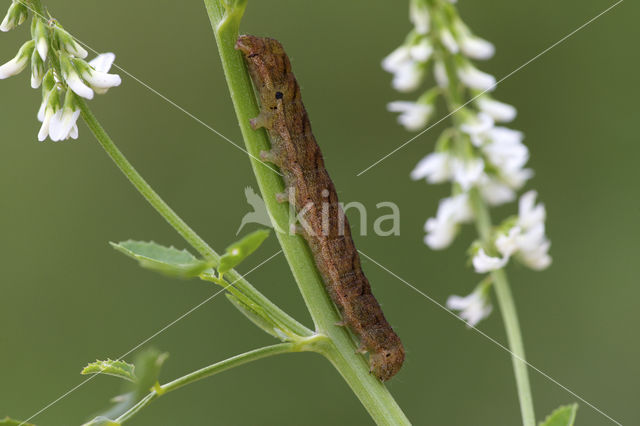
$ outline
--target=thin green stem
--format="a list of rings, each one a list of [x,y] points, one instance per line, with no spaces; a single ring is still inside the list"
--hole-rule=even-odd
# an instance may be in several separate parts
[[[163,385],[155,387],[150,393],[143,398],[135,405],[115,420],[117,423],[121,424],[130,419],[160,396],[178,389],[187,385],[230,369],[251,362],[264,358],[285,353],[298,352],[305,349],[300,344],[288,343],[282,343],[253,350],[227,359],[195,371]]]
[[[308,247],[303,238],[284,232],[277,232],[277,236],[308,309],[316,326],[317,332],[329,336],[330,342],[317,349],[327,357],[341,374],[375,421],[379,424],[409,424],[408,420],[384,385],[369,373],[369,368],[364,358],[356,352],[356,346],[346,330],[335,325],[340,319],[335,307],[329,298]],[[249,120],[258,115],[259,111],[251,81],[240,53],[234,50],[244,4],[238,7],[224,6],[222,0],[204,0],[205,5],[211,22],[232,100],[250,159],[258,184],[267,208],[277,228],[288,230],[289,211],[287,206],[276,202],[275,194],[284,190],[282,179],[272,168],[258,160],[261,150],[269,149],[269,141],[264,130],[254,131],[249,124]]]
[[[492,272],[493,283],[504,324],[508,340],[517,387],[523,426],[535,426],[535,415],[532,395],[522,336],[515,304],[510,288],[505,271],[501,269]],[[477,191],[472,191],[470,195],[476,219],[476,226],[483,242],[487,245],[490,241],[491,231],[491,221],[487,206]]]
[[[82,116],[100,144],[109,156],[116,164],[123,173],[140,193],[154,208],[183,238],[207,260],[219,261],[220,257],[202,238],[179,217],[175,212],[153,189],[126,158],[114,143],[88,107],[86,103],[82,98],[78,97],[78,103],[82,112]]]
[[[196,232],[183,221],[153,189],[137,171],[118,148],[98,121],[84,100],[78,97],[78,104],[82,112],[82,117],[100,144],[109,156],[138,191],[175,230],[205,258],[218,262],[220,257]],[[235,270],[231,270],[227,274],[232,285],[279,320],[283,324],[299,335],[306,337],[314,333],[294,319],[258,291]]]

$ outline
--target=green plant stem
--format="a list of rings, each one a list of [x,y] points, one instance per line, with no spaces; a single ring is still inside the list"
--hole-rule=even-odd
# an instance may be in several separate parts
[[[298,352],[305,349],[302,345],[291,343],[282,343],[253,350],[227,359],[198,370],[165,384],[157,387],[126,412],[115,420],[117,423],[121,424],[130,419],[153,401],[160,396],[178,389],[184,386],[238,366],[264,358],[285,353]]]
[[[82,112],[82,117],[100,144],[109,156],[138,191],[173,228],[206,259],[218,262],[220,257],[211,247],[170,208],[137,171],[118,148],[98,121],[82,98],[77,97],[79,106]],[[282,323],[301,336],[308,336],[314,333],[291,317],[262,294],[248,282],[236,270],[232,270],[227,273],[233,286],[274,316]]]
[[[515,304],[504,269],[500,269],[492,272],[493,284],[503,320],[508,340],[517,387],[523,426],[535,426],[535,415],[532,395],[522,336]],[[476,226],[483,242],[489,244],[492,226],[488,208],[478,192],[474,190],[470,194],[474,212],[476,217]]]
[[[408,420],[387,389],[379,380],[369,373],[369,367],[364,358],[356,352],[356,345],[345,329],[336,325],[340,318],[326,291],[322,280],[318,273],[313,259],[306,243],[301,237],[284,232],[276,232],[286,258],[316,327],[316,332],[329,336],[330,342],[316,349],[330,360],[334,366],[340,373],[372,417],[379,424],[409,424]],[[259,111],[251,81],[240,53],[234,50],[244,5],[227,11],[221,0],[204,0],[214,33],[227,82],[240,127],[255,175],[265,203],[276,228],[288,230],[289,211],[287,206],[276,202],[275,194],[284,190],[282,179],[272,168],[258,160],[261,150],[268,150],[270,146],[265,130],[254,131],[249,124],[249,120],[258,115]]]

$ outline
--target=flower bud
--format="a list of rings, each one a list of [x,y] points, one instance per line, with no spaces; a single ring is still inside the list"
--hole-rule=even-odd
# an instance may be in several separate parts
[[[5,79],[12,76],[16,75],[23,71],[26,67],[28,63],[32,53],[34,49],[35,42],[31,40],[22,45],[17,54],[13,59],[6,63],[0,66],[0,79]]]
[[[42,61],[46,61],[49,47],[49,33],[47,27],[43,21],[38,18],[34,18],[32,28],[32,37],[36,43],[36,49],[41,57]]]
[[[56,38],[61,49],[76,57],[84,58],[88,55],[87,51],[78,44],[69,33],[57,25],[54,30]]]
[[[93,90],[84,83],[73,63],[71,58],[68,55],[60,54],[60,65],[62,73],[62,76],[67,85],[78,95],[87,99],[93,99],[94,94]]]
[[[0,31],[7,32],[23,23],[28,15],[28,9],[21,3],[14,1],[9,8],[7,13],[0,25]]]
[[[35,89],[41,86],[45,71],[44,63],[37,50],[34,49],[31,58],[31,87]]]

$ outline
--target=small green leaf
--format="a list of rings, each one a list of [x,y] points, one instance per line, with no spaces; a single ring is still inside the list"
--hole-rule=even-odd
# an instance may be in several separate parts
[[[168,353],[162,353],[156,349],[151,348],[147,348],[136,355],[134,361],[136,382],[131,382],[127,381],[124,386],[123,393],[112,399],[114,405],[100,413],[100,417],[110,419],[117,418],[133,406],[149,393],[152,388],[157,384],[160,371],[163,364],[168,357]]]
[[[544,421],[540,423],[540,426],[573,426],[576,417],[576,413],[578,408],[578,404],[572,404],[570,405],[562,406],[553,411]]]
[[[227,247],[226,252],[220,259],[220,263],[218,267],[218,271],[220,275],[224,274],[239,264],[259,247],[269,235],[269,230],[264,229],[255,231],[238,241]]]
[[[173,247],[168,247],[160,245],[154,242],[146,242],[129,240],[124,242],[116,243],[110,243],[115,249],[138,261],[142,267],[156,271],[167,275],[185,278],[194,277],[199,275],[204,271],[216,265],[214,263],[198,259],[186,250],[179,250]]]
[[[88,422],[83,424],[82,426],[121,426],[121,423],[116,422],[106,417],[102,416],[99,416]]]
[[[81,372],[82,375],[95,374],[106,374],[122,378],[136,383],[137,378],[134,372],[134,365],[121,361],[108,359],[104,361],[98,360],[95,362],[88,364]]]
[[[20,426],[18,425],[27,426],[34,426],[34,425],[30,423],[26,423],[12,419],[8,417],[3,418],[5,419],[0,419],[0,426]]]
[[[233,305],[246,317],[257,326],[269,334],[281,340],[284,340],[284,333],[278,333],[279,330],[277,326],[264,312],[261,307],[254,305],[252,306],[240,300],[235,296],[227,292],[226,296]]]

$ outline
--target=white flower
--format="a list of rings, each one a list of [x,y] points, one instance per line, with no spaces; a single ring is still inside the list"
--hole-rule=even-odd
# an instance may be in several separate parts
[[[450,154],[446,152],[435,152],[426,156],[419,162],[411,173],[411,177],[413,180],[424,179],[431,184],[440,183],[450,180],[453,176],[451,168],[451,162],[452,158]]]
[[[481,96],[476,102],[480,110],[493,118],[497,122],[509,122],[516,118],[517,113],[516,108],[511,105],[495,100],[487,96]]]
[[[470,116],[468,120],[460,126],[460,130],[470,135],[472,141],[477,147],[481,144],[476,142],[479,141],[479,137],[487,132],[494,127],[494,121],[491,116],[482,112],[478,114]]]
[[[404,45],[397,48],[384,58],[381,65],[384,70],[390,73],[395,73],[406,62],[411,60],[411,55],[409,47]]]
[[[14,1],[9,8],[7,13],[3,20],[0,24],[0,31],[7,32],[16,27],[22,24],[28,15],[28,11],[26,7],[21,3]]]
[[[75,103],[74,95],[71,90],[68,90],[65,97],[65,102],[63,108],[57,111],[55,115],[51,119],[49,126],[49,136],[52,141],[62,141],[70,138],[77,139],[78,135],[77,120],[80,114],[80,110]]]
[[[515,200],[516,196],[516,192],[507,184],[493,177],[483,174],[478,185],[481,196],[492,206],[498,206]]]
[[[472,59],[483,60],[491,58],[495,52],[495,48],[493,44],[486,40],[469,34],[463,34],[460,38],[459,42],[460,48],[463,54]]]
[[[411,57],[416,61],[421,62],[425,62],[429,60],[434,51],[433,47],[427,38],[425,37],[418,43],[410,47],[409,50]]]
[[[44,97],[42,105],[38,113],[38,120],[42,122],[42,124],[38,134],[38,140],[43,141],[50,135],[50,126],[53,119],[60,110],[61,106],[60,101],[60,96],[57,88],[52,88]],[[46,83],[47,76],[45,77],[45,85]]]
[[[413,0],[410,4],[410,19],[414,26],[415,30],[418,34],[425,34],[429,32],[430,26],[430,16],[428,7],[425,1]]]
[[[519,249],[518,244],[518,238],[521,234],[522,230],[519,226],[514,226],[509,230],[507,234],[500,234],[496,239],[495,245],[499,252],[505,257],[509,257],[515,253]]]
[[[446,304],[448,309],[460,311],[460,317],[466,321],[469,327],[474,327],[483,319],[487,318],[490,314],[492,310],[492,307],[485,292],[479,287],[466,297],[462,297],[455,295],[450,296],[447,300]]]
[[[490,256],[483,250],[485,249],[480,248],[472,260],[474,268],[477,273],[485,273],[499,269],[503,268],[507,263],[510,257],[506,256],[502,257],[503,258]]]
[[[502,171],[509,171],[522,168],[527,162],[529,158],[529,149],[522,143],[523,133],[514,130],[502,127],[496,127],[491,129],[487,133],[487,141],[482,145],[482,149],[489,159],[491,163]]]
[[[545,232],[545,224],[546,212],[543,204],[535,205],[536,191],[529,191],[520,198],[518,219],[516,225],[509,229],[508,233],[499,235],[496,240],[496,247],[503,256],[507,257],[515,254],[519,260],[527,266],[536,270],[541,270],[547,268],[551,263],[551,258],[548,253],[550,247],[550,243],[546,237]]]
[[[63,77],[68,86],[78,95],[82,97],[90,100],[94,98],[94,93],[92,89],[86,85],[80,77],[75,70],[72,69],[65,73],[63,70]]]
[[[23,71],[26,67],[28,63],[34,48],[34,42],[35,41],[31,40],[22,45],[17,54],[14,58],[1,66],[0,67],[0,79],[5,79],[12,76],[16,75]]]
[[[546,219],[546,210],[543,204],[534,205],[537,195],[537,191],[529,191],[522,195],[519,202],[519,209],[518,224],[525,229],[533,227],[542,223],[543,224]]]
[[[424,68],[417,63],[413,61],[403,64],[395,73],[392,82],[392,86],[397,90],[401,92],[408,92],[416,89],[421,83],[424,73]]]
[[[382,62],[382,68],[387,71],[394,74],[392,85],[397,91],[406,92],[413,90],[418,87],[421,82],[424,72],[423,66],[416,62],[412,56],[410,47],[406,46],[401,46],[389,54]]]
[[[447,74],[446,69],[444,65],[441,61],[437,61],[434,65],[433,71],[434,73],[434,77],[438,86],[443,87],[448,87],[449,81]]]
[[[427,234],[424,241],[432,249],[437,250],[445,248],[449,246],[455,237],[458,229],[458,225],[472,219],[473,215],[468,199],[468,195],[464,193],[451,197],[442,199],[439,204],[436,216],[435,218],[429,218],[425,224],[425,230]]]
[[[467,63],[458,68],[457,73],[462,83],[466,86],[472,89],[487,91],[490,91],[494,89],[496,85],[496,79],[491,75],[479,70],[470,64]]]
[[[387,109],[392,112],[398,112],[402,113],[398,117],[398,122],[410,131],[416,131],[422,129],[427,124],[434,109],[432,105],[417,102],[399,101],[388,103]]]
[[[501,180],[514,189],[519,189],[523,187],[527,181],[533,177],[534,173],[532,169],[519,169],[516,168],[512,169],[502,169],[499,176]]]
[[[440,40],[445,47],[450,53],[455,54],[459,52],[459,47],[454,37],[448,28],[443,28],[440,33]]]
[[[476,185],[483,175],[484,167],[484,162],[482,159],[478,158],[465,159],[455,158],[452,163],[453,175],[453,180],[459,184],[464,191],[468,191],[472,187]]]
[[[115,59],[115,54],[111,53],[105,53],[98,56],[88,63],[94,69],[88,68],[83,69],[82,74],[83,79],[93,88],[96,93],[101,94],[106,93],[109,88],[119,86],[121,83],[121,79],[119,75],[106,73],[111,67]]]

